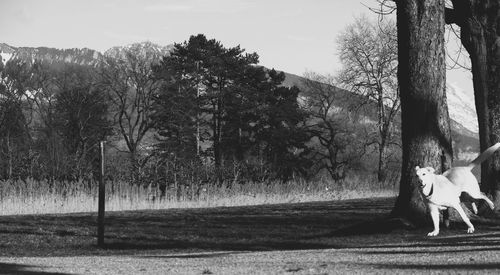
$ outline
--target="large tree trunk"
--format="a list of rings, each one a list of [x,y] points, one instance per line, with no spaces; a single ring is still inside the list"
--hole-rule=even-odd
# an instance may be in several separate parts
[[[403,161],[399,195],[393,211],[393,215],[407,218],[416,225],[422,225],[429,221],[426,205],[419,189],[420,184],[416,176],[415,166],[430,166],[435,168],[438,174],[450,167],[452,156],[452,149],[449,120],[445,90],[444,10],[444,0],[402,0],[397,2],[398,53],[399,57],[398,78],[401,100]]]
[[[453,0],[453,9],[446,9],[446,23],[459,25],[461,29],[461,42],[470,55],[472,70],[476,109],[478,117],[480,144],[481,151],[485,150],[493,144],[500,141],[500,27],[500,0]],[[483,163],[481,167],[481,187],[494,195],[495,205],[500,205],[500,154],[495,154],[493,158]]]

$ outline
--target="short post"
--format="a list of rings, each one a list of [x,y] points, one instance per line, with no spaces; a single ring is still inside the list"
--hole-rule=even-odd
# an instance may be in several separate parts
[[[100,141],[100,168],[99,177],[98,200],[98,228],[97,232],[98,238],[98,244],[99,248],[104,246],[104,227],[105,205],[105,182],[104,178],[105,174],[105,169],[104,146],[104,141]]]

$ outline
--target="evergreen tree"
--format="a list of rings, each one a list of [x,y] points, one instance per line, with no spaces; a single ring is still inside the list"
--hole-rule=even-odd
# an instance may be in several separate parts
[[[296,164],[288,165],[297,160],[295,156],[305,147],[306,135],[301,133],[297,125],[306,118],[297,105],[298,88],[280,87],[284,79],[284,74],[258,66],[258,54],[245,54],[241,47],[226,48],[216,40],[207,40],[204,35],[198,35],[181,44],[175,44],[174,49],[155,70],[158,76],[164,80],[163,89],[157,99],[156,118],[157,126],[163,139],[162,145],[166,148],[172,148],[171,143],[177,144],[178,148],[191,148],[185,152],[195,152],[191,149],[195,148],[198,155],[200,143],[206,145],[203,151],[211,157],[221,180],[220,170],[225,160],[248,161],[249,157],[259,155],[273,166],[281,177],[289,179]]]

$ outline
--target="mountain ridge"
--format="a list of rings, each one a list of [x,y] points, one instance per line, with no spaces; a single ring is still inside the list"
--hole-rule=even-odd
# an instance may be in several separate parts
[[[84,65],[97,66],[106,56],[118,58],[124,48],[137,47],[139,52],[148,50],[155,51],[155,54],[162,54],[166,55],[173,49],[173,45],[161,46],[151,42],[145,42],[133,43],[128,45],[112,47],[102,53],[98,51],[87,48],[82,48],[60,49],[45,47],[14,47],[4,43],[0,43],[0,55],[4,66],[9,60],[22,59],[28,62],[33,62],[37,59],[41,59],[53,63],[74,63]],[[463,151],[468,154],[478,151],[477,118],[475,114],[474,100],[457,86],[447,83],[447,97],[451,121],[451,125],[454,139],[461,143],[459,147]],[[290,73],[284,72],[286,77],[283,86],[293,86],[304,87],[303,83],[304,77]]]

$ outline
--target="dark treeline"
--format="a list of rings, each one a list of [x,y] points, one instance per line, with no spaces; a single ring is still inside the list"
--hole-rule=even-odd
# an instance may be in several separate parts
[[[337,88],[311,81],[301,86],[307,93],[296,87],[284,87],[285,74],[258,66],[259,58],[256,53],[247,53],[239,47],[226,48],[218,41],[198,35],[176,45],[167,53],[159,51],[150,43],[107,52],[95,66],[45,60],[11,59],[1,70],[0,101],[0,179],[75,180],[92,180],[98,163],[98,142],[107,140],[108,177],[146,184],[173,184],[209,182],[213,183],[273,180],[287,181],[294,177],[309,178],[317,176],[320,171],[336,180],[346,177],[347,171],[354,169],[369,170],[374,166],[368,140],[363,135],[369,125],[355,126],[361,115],[339,107],[335,102],[341,102]]]

